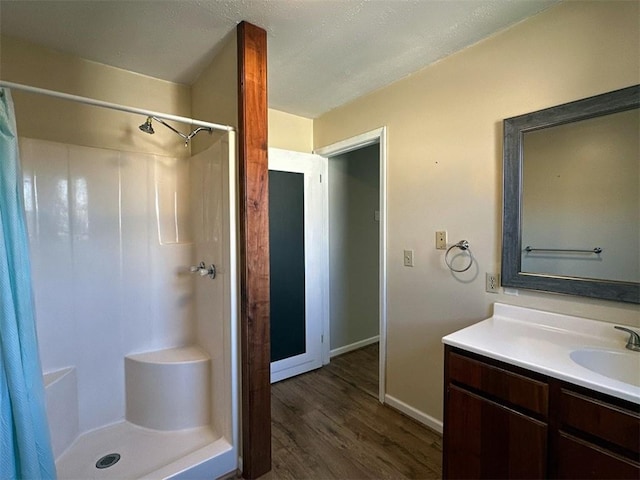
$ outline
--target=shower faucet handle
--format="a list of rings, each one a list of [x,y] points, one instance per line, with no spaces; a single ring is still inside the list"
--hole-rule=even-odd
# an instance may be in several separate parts
[[[216,268],[214,264],[212,264],[207,268],[204,262],[205,261],[201,261],[199,265],[190,267],[189,270],[192,273],[198,273],[201,277],[208,276],[212,279],[215,279],[216,275]]]
[[[216,268],[214,264],[211,264],[206,271],[206,275],[208,275],[210,279],[215,279],[216,275]],[[202,270],[201,268],[201,275],[204,276]]]

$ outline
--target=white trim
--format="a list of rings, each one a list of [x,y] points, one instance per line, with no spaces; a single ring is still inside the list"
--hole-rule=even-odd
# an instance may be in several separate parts
[[[238,294],[240,289],[238,271],[239,264],[237,234],[238,222],[237,191],[236,187],[238,180],[237,153],[236,146],[237,139],[235,131],[229,131],[228,138],[228,146],[229,160],[228,169],[229,227],[229,277],[230,299],[230,343],[232,351],[230,362],[231,370],[231,409],[232,435],[231,442],[234,455],[238,455],[240,451],[240,435],[239,431],[240,425],[239,411],[241,399],[240,394],[240,381],[239,360],[241,353],[238,313],[240,300]]]
[[[382,135],[385,133],[386,127],[381,127],[381,128],[370,131],[345,140],[340,141],[330,145],[323,147],[314,150],[314,154],[326,157],[336,156],[377,143]]]
[[[277,362],[272,362],[271,365],[276,365],[279,371],[272,367],[270,374],[270,380],[272,384],[322,367],[322,364],[320,360],[309,360],[301,362],[296,359],[304,356],[304,354],[293,357],[290,357],[284,360],[290,360],[289,365],[293,364],[293,366],[277,366]]]
[[[324,230],[324,238],[322,244],[323,254],[323,264],[325,267],[321,273],[323,304],[322,308],[323,312],[322,355],[322,364],[326,365],[330,363],[330,279],[329,273],[330,257],[329,232],[329,205],[328,182],[328,158],[320,156],[321,162],[321,172],[323,196],[322,215],[322,219]]]
[[[78,102],[84,104],[147,116],[153,116],[167,120],[175,121],[196,126],[201,126],[223,131],[234,131],[233,127],[189,118],[165,113],[152,111],[124,105],[94,99],[36,87],[0,80],[0,87],[2,87],[50,96],[56,98]]]
[[[387,300],[387,243],[388,221],[387,198],[387,143],[386,126],[379,131],[379,151],[380,185],[380,226],[379,247],[380,251],[379,278],[379,300],[380,322],[380,334],[381,338],[379,350],[379,402],[384,403],[386,391],[386,370]]]
[[[326,159],[317,155],[286,150],[269,147],[269,171],[277,171],[292,172],[304,174],[304,204],[305,271],[306,348],[304,353],[270,363],[271,384],[322,366],[324,345],[322,341],[325,326],[328,321],[328,302],[325,297],[327,290],[325,286],[328,282],[328,271],[326,267],[328,263],[328,236],[326,232],[327,219],[325,214],[326,194],[327,196],[326,180],[321,183],[321,177],[325,171]]]
[[[401,401],[390,395],[385,395],[385,403],[389,406],[397,410],[424,425],[441,434],[443,433],[443,422]]]
[[[337,349],[330,350],[330,358],[340,355],[356,350],[375,343],[379,342],[380,336],[379,335],[355,342],[351,344],[336,348]]]
[[[325,157],[329,157],[338,155],[377,143],[379,143],[380,195],[380,221],[379,244],[380,248],[379,267],[379,334],[380,338],[379,359],[379,393],[378,398],[381,403],[385,402],[386,380],[386,345],[387,323],[387,232],[388,228],[387,215],[387,138],[386,127],[382,127],[345,140],[314,150],[315,154]]]

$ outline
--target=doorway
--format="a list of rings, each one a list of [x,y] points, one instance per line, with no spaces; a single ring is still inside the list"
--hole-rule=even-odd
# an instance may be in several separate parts
[[[331,341],[323,344],[327,364],[330,357],[373,344],[378,340],[378,400],[383,404],[385,400],[386,332],[386,264],[387,203],[386,198],[386,127],[378,129],[319,149],[314,152],[326,158],[330,166],[329,180],[330,202],[336,195],[357,196],[361,192],[365,198],[356,198],[356,213],[336,221],[336,214],[331,221],[329,228],[331,240],[331,285],[330,289],[331,321],[327,320],[325,331],[331,331]],[[342,236],[336,231],[340,224],[360,224],[365,236],[358,233],[338,250],[334,248]],[[349,176],[351,167],[360,179],[355,181],[355,190],[338,193],[333,182],[343,176]],[[344,269],[348,257],[354,260],[343,287],[335,285],[336,279]],[[358,305],[367,307],[355,314],[356,321],[352,323],[348,320],[343,325],[339,325],[338,315],[348,318],[354,316],[349,310],[358,311]],[[357,285],[354,292],[354,281],[350,276],[355,272],[355,281],[365,279],[362,285]],[[377,199],[371,199],[377,182]],[[373,255],[361,255],[365,250],[374,251]],[[364,266],[358,262],[361,256],[367,260]],[[370,184],[362,190],[362,182]],[[377,242],[368,241],[377,236]]]
[[[379,143],[370,145],[328,158],[329,238],[330,330],[330,358],[352,353],[349,357],[354,358],[364,355],[362,361],[353,365],[368,365],[362,372],[352,372],[359,381],[359,387],[377,398],[379,387],[377,366],[379,362],[378,346],[380,329],[378,296],[379,288],[379,222],[380,218],[379,157]]]

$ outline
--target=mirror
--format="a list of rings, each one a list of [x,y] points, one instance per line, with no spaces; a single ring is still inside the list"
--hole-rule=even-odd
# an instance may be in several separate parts
[[[538,290],[634,303],[640,302],[640,85],[630,87],[504,120],[504,153],[502,286]]]

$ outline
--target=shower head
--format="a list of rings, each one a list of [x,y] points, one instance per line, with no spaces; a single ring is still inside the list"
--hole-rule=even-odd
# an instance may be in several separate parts
[[[147,118],[145,122],[139,126],[139,129],[144,132],[150,134],[154,134],[155,132],[152,125],[152,117],[147,117]]]
[[[185,140],[185,147],[188,146],[189,142],[195,135],[201,131],[206,131],[211,134],[213,131],[213,129],[209,127],[199,127],[191,132],[189,135],[186,135],[175,128],[158,117],[154,116],[148,116],[146,120],[143,124],[139,126],[139,129],[144,132],[150,134],[154,134],[155,132],[152,125],[152,121],[154,120],[162,124]]]

